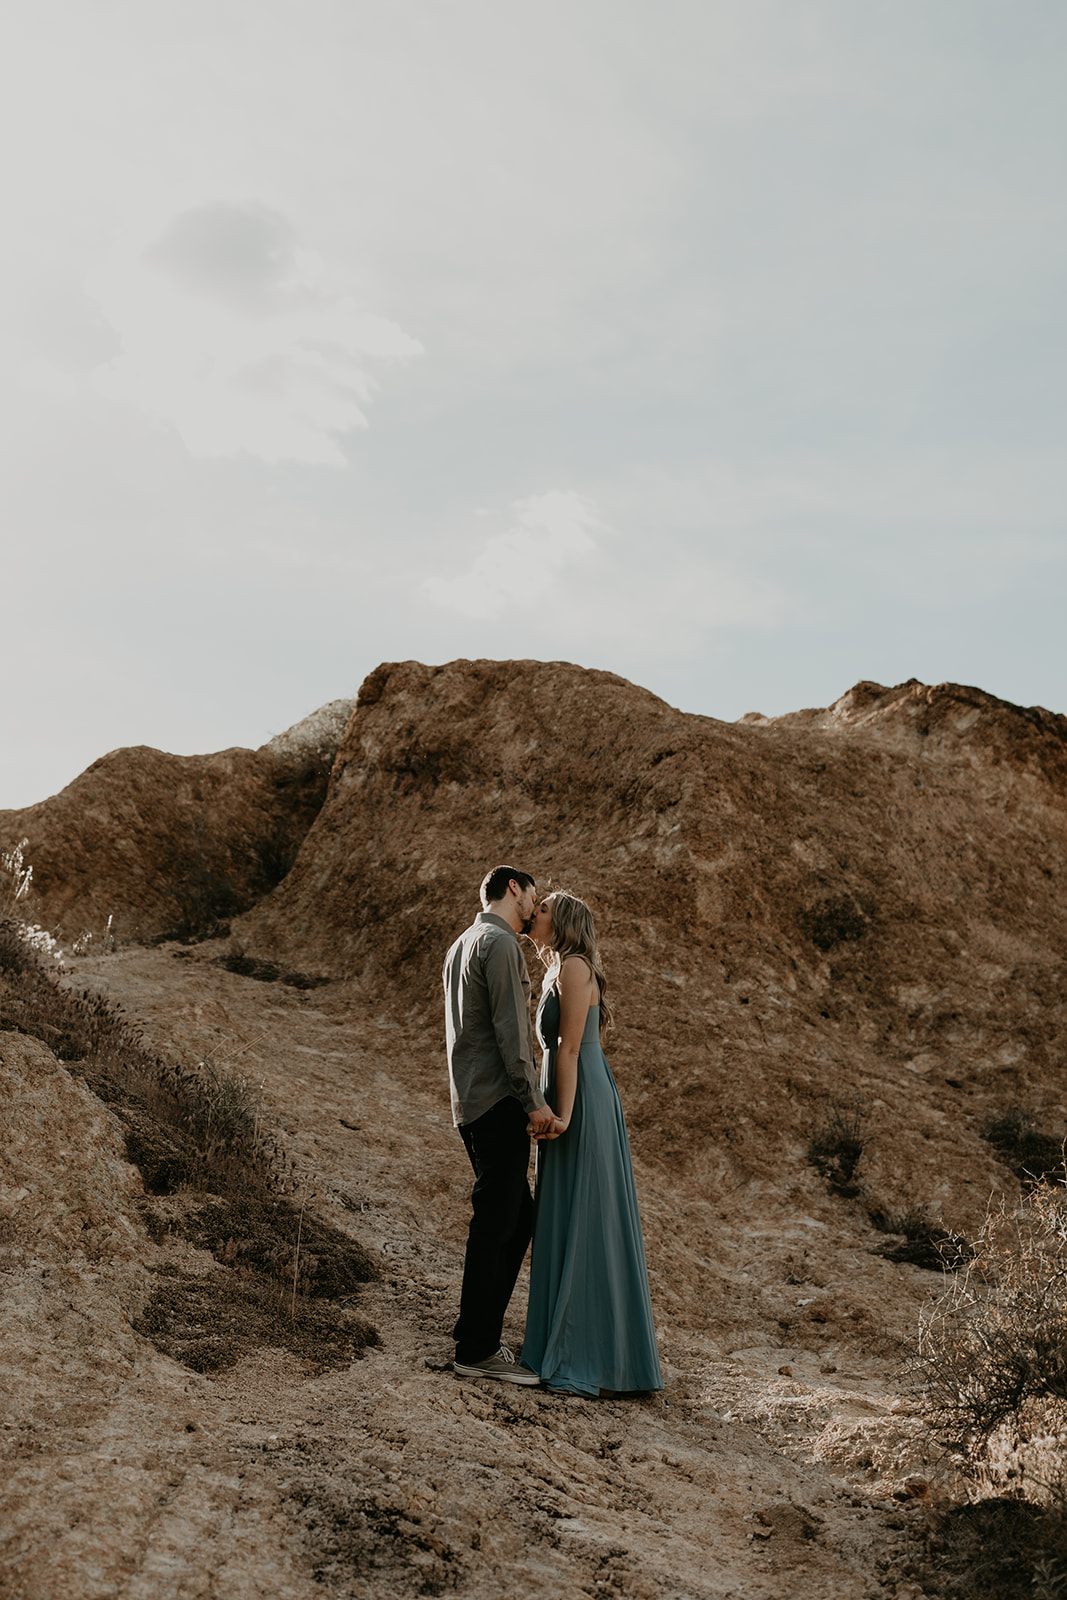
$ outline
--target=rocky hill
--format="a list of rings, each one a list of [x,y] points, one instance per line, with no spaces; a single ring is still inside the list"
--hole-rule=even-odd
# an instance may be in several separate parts
[[[27,840],[25,855],[33,868],[34,911],[42,923],[68,941],[109,929],[117,942],[202,933],[253,904],[285,875],[324,798],[331,764],[354,702],[340,699],[322,708],[257,750],[233,749],[209,755],[181,757],[143,746],[117,750],[100,758],[56,796],[20,810],[0,812],[0,849]]]
[[[485,865],[504,859],[588,896],[597,913],[620,1021],[612,1052],[627,1088],[639,1149],[678,1170],[775,1177],[826,1099],[861,1097],[888,1150],[897,1130],[928,1116],[942,1128],[935,1162],[924,1141],[868,1176],[888,1206],[907,1199],[942,1204],[960,1220],[987,1192],[990,1159],[977,1130],[992,1105],[1022,1099],[1062,1122],[1063,969],[1067,940],[1062,908],[1067,852],[1067,719],[955,685],[856,686],[828,709],[729,724],[681,713],[616,676],[555,663],[456,662],[438,669],[411,663],[382,666],[366,680],[337,755],[327,798],[285,880],[234,926],[241,945],[291,964],[360,982],[400,1014],[436,1021],[440,954],[475,910],[475,889]]]
[[[120,751],[41,807],[0,817],[0,846],[26,834],[45,902],[72,925],[113,912],[130,939],[158,935],[189,867],[179,848],[190,832],[224,851],[244,906],[227,937],[78,957],[66,980],[120,1000],[148,1043],[188,1070],[222,1061],[249,1075],[298,1175],[297,1199],[352,1232],[380,1264],[360,1303],[383,1341],[356,1366],[318,1372],[269,1347],[213,1378],[194,1375],[130,1330],[151,1285],[217,1268],[165,1230],[182,1197],[150,1202],[121,1158],[120,1129],[82,1084],[31,1039],[0,1034],[12,1129],[0,1191],[0,1264],[8,1276],[8,1539],[0,1563],[17,1600],[137,1594],[531,1597],[613,1594],[636,1600],[867,1600],[938,1593],[915,1539],[952,1477],[918,1420],[904,1367],[921,1312],[945,1281],[899,1226],[919,1213],[973,1237],[991,1194],[1019,1195],[1010,1152],[987,1137],[992,1122],[1020,1106],[1053,1147],[1067,1124],[1063,1081],[1067,720],[956,685],[857,685],[831,707],[731,724],[683,714],[618,677],[558,663],[383,664],[338,716],[330,781],[276,782],[304,760],[299,748],[184,759]],[[605,1043],[629,1118],[667,1390],[652,1400],[590,1404],[457,1382],[448,1367],[470,1176],[447,1114],[438,978],[442,951],[473,914],[481,872],[502,859],[587,895],[597,912],[617,1020]],[[272,889],[247,864],[279,819],[296,860]],[[258,980],[281,972],[328,979],[316,990]],[[522,1283],[509,1329],[522,1342]],[[92,1131],[72,1164],[75,1128]]]

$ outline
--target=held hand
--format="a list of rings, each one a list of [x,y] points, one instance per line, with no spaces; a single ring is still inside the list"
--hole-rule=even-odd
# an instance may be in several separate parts
[[[542,1133],[533,1135],[535,1142],[551,1141],[557,1138],[567,1130],[569,1123],[558,1117],[553,1118],[552,1126]]]
[[[528,1135],[536,1139],[546,1136],[557,1119],[551,1107],[546,1105],[529,1112],[527,1130]]]

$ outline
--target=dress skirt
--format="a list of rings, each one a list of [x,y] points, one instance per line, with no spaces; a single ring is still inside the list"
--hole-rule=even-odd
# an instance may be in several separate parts
[[[538,1145],[530,1292],[522,1359],[550,1387],[596,1397],[602,1390],[625,1392],[660,1390],[663,1386],[652,1315],[643,1242],[628,1137],[618,1091],[599,1041],[599,1007],[591,1007],[580,1048],[574,1111],[566,1134]],[[554,987],[542,997],[536,1022],[543,1047],[542,1087],[550,1104],[554,1103],[555,1060],[560,1014],[558,994]]]

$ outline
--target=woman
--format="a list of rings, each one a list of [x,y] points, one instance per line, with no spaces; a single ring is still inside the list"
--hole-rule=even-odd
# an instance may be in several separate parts
[[[529,931],[548,969],[536,1020],[543,1053],[541,1087],[557,1114],[552,1130],[538,1142],[536,1203],[529,1303],[522,1359],[550,1388],[596,1397],[602,1393],[658,1390],[663,1386],[655,1339],[641,1229],[626,1128],[617,1088],[600,1045],[600,1032],[607,1020],[602,973],[591,912],[581,899],[560,890],[540,902]]]

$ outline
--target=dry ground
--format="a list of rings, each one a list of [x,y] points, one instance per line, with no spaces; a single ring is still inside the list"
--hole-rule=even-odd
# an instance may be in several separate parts
[[[211,963],[216,947],[132,949],[78,964],[71,981],[104,990],[140,1021],[155,1046],[187,1062],[210,1056],[262,1081],[265,1112],[282,1129],[313,1208],[357,1237],[381,1260],[382,1276],[357,1298],[383,1341],[352,1366],[312,1375],[294,1356],[264,1348],[217,1377],[200,1377],[162,1355],[130,1327],[164,1265],[214,1271],[210,1256],[172,1240],[153,1245],[142,1227],[137,1174],[125,1164],[116,1120],[38,1044],[8,1033],[0,1041],[13,1109],[4,1205],[9,1239],[29,1223],[35,1247],[6,1261],[3,1448],[6,1502],[0,1584],[12,1600],[69,1600],[413,1595],[665,1597],[836,1600],[922,1593],[909,1573],[922,1504],[892,1496],[932,1467],[900,1366],[923,1302],[939,1285],[936,1275],[879,1259],[859,1207],[833,1197],[800,1159],[777,1186],[754,1182],[716,1196],[636,1160],[666,1387],[659,1397],[594,1403],[455,1378],[448,1363],[467,1213],[468,1168],[449,1119],[440,1041],[421,1015],[391,1013],[352,983],[307,992],[239,976]],[[520,1345],[525,1282],[514,1299],[509,1334]],[[84,1247],[70,1241],[71,1219],[86,1212]]]

